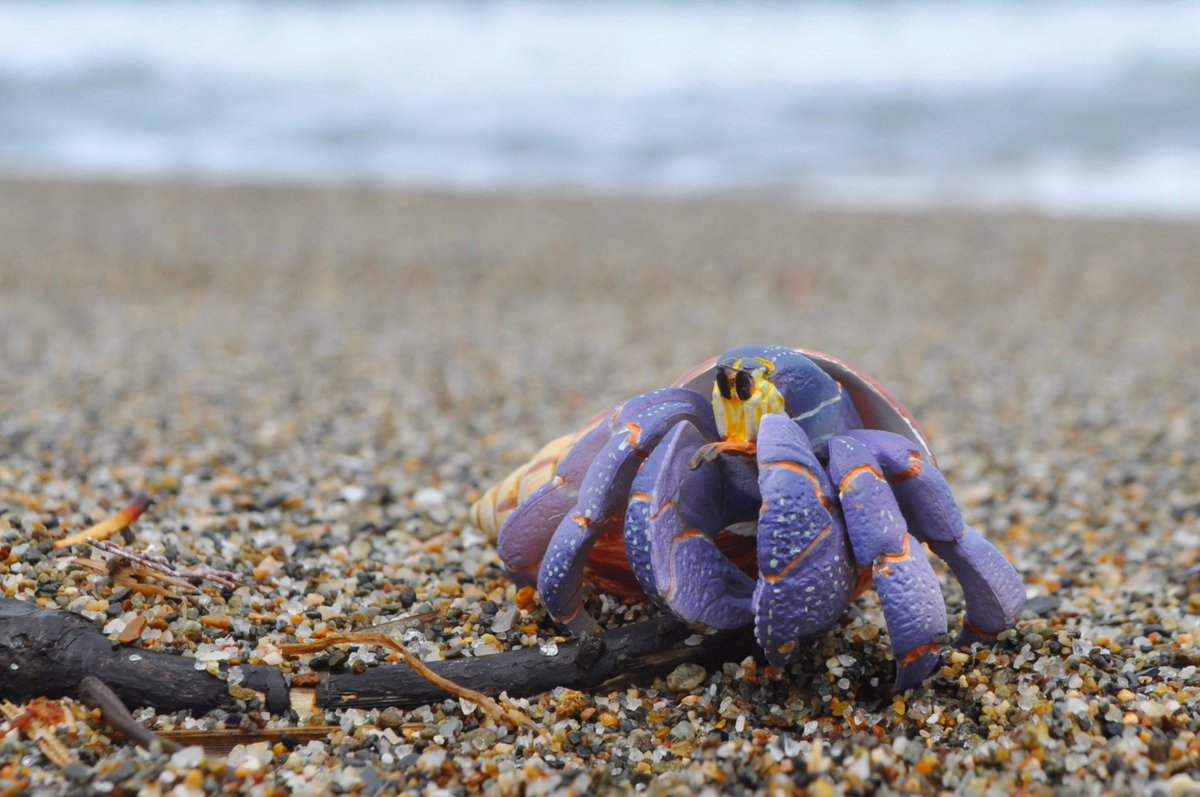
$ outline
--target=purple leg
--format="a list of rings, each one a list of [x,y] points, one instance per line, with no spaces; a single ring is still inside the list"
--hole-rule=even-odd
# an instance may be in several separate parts
[[[992,544],[963,522],[948,486],[939,470],[919,453],[911,441],[890,432],[859,430],[848,435],[865,444],[874,452],[908,522],[912,532],[948,564],[963,589],[966,602],[966,615],[958,644],[993,640],[997,634],[1013,626],[1025,601],[1024,584],[1015,569]]]
[[[754,595],[755,634],[770,663],[781,667],[795,654],[798,641],[827,633],[850,602],[856,574],[839,513],[829,511],[832,491],[827,478],[810,445],[809,438],[799,426],[783,416],[768,415],[761,420],[758,438],[758,479],[762,497],[757,540],[760,572]]]
[[[689,623],[698,623],[718,629],[731,629],[746,625],[752,618],[750,607],[754,581],[729,561],[712,541],[722,527],[723,471],[717,463],[706,462],[693,471],[688,466],[696,452],[710,440],[689,423],[679,423],[662,441],[644,470],[657,466],[650,492],[648,537],[653,586],[672,613]]]
[[[538,571],[546,549],[557,526],[577,501],[578,490],[588,467],[611,434],[611,421],[599,424],[575,444],[559,464],[553,478],[526,498],[512,513],[501,528],[497,541],[497,552],[514,582],[519,586],[531,586],[536,584]],[[621,410],[618,405],[613,417]]]
[[[652,494],[657,480],[666,460],[670,447],[663,441],[651,453],[636,475],[632,483],[623,532],[627,560],[635,577],[642,589],[654,604],[662,608],[667,608],[657,588],[651,557],[650,527]],[[672,438],[674,429],[667,436],[666,441]]]
[[[870,564],[875,585],[885,616],[897,665],[896,691],[904,691],[917,685],[932,672],[938,661],[935,639],[947,631],[945,607],[937,580],[919,542],[914,542],[894,496],[883,476],[878,462],[864,443],[849,437],[837,437],[830,441],[830,474],[837,483],[842,509],[855,557],[860,566]]]
[[[930,548],[949,565],[963,589],[966,602],[966,616],[956,644],[968,645],[974,642],[993,642],[999,633],[1014,626],[1026,599],[1023,582],[1015,569],[993,545],[969,526],[964,525],[962,538],[956,543],[930,541]]]
[[[613,432],[590,464],[580,486],[577,502],[557,526],[544,555],[538,577],[538,592],[551,617],[577,634],[595,632],[598,626],[583,609],[580,595],[584,566],[593,545],[608,523],[625,515],[631,484],[644,459],[668,430],[681,421],[691,421],[713,439],[717,435],[709,402],[694,391],[678,388],[670,388],[645,394],[629,401],[615,419]]]
[[[661,465],[660,451],[664,450],[660,444],[652,453],[635,478],[627,508],[623,532],[627,560],[637,581],[652,603],[663,609],[663,603],[657,589],[650,557],[650,489]]]
[[[666,607],[657,586],[652,562],[650,530],[652,497],[661,472],[679,446],[670,444],[677,435],[676,430],[685,425],[695,431],[695,427],[688,423],[677,424],[651,453],[636,475],[631,486],[623,533],[627,560],[638,583],[649,598],[662,609]]]
[[[552,479],[527,497],[512,513],[501,528],[497,542],[497,552],[513,580],[519,586],[536,585],[539,569],[552,536],[564,517],[577,504],[579,489],[588,469],[603,446],[626,421],[655,402],[679,397],[674,390],[668,397],[661,397],[662,391],[653,391],[615,406],[606,421],[600,423],[575,444],[560,462]]]

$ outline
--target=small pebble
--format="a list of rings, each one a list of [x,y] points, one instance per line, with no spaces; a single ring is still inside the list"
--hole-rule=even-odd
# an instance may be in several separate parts
[[[555,703],[555,712],[558,720],[576,718],[589,704],[587,697],[580,692],[573,690],[565,690]]]
[[[223,614],[206,614],[199,619],[202,625],[223,630],[229,629],[232,625],[232,619],[229,615]]]
[[[684,663],[676,667],[667,677],[667,686],[675,692],[688,692],[698,687],[706,681],[708,673],[705,668],[700,665],[692,663]]]

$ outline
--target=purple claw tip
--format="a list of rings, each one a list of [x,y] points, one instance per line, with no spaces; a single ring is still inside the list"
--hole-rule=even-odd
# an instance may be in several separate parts
[[[905,692],[918,686],[934,672],[941,658],[935,650],[920,655],[916,659],[898,666],[896,680],[894,689],[897,694]]]

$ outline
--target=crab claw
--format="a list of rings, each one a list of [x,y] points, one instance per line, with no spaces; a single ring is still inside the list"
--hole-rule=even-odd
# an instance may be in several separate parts
[[[689,623],[700,623],[713,628],[730,629],[746,625],[752,617],[750,607],[755,582],[734,565],[715,544],[715,537],[722,530],[723,472],[719,465],[710,462],[694,469],[688,463],[708,440],[690,423],[679,423],[666,436],[645,468],[653,482],[650,491],[648,535],[653,590],[676,616]]]
[[[762,498],[758,524],[758,559],[760,572],[754,596],[755,634],[770,663],[781,666],[794,656],[799,641],[819,636],[832,627],[849,602],[856,577],[842,522],[836,511],[831,513],[831,488],[804,432],[787,418],[769,415],[762,420],[758,443],[759,482]]]
[[[715,437],[716,431],[703,415],[708,408],[707,401],[693,391],[675,388],[651,392],[628,402],[618,419],[618,427],[596,455],[582,481],[577,502],[556,528],[544,555],[538,577],[538,591],[547,610],[554,619],[578,634],[595,632],[599,628],[583,608],[580,593],[587,559],[601,533],[625,516],[631,484],[641,464],[670,428],[682,421],[690,421]]]
[[[558,464],[551,479],[521,501],[502,526],[497,539],[497,551],[514,582],[521,586],[536,584],[538,571],[555,529],[577,501],[579,487],[589,466],[610,435],[608,424],[601,422],[580,438]]]
[[[932,672],[938,660],[936,639],[948,631],[945,606],[937,579],[919,542],[915,544],[894,496],[883,476],[878,462],[864,443],[849,437],[838,437],[830,442],[830,474],[838,484],[839,498],[856,561],[862,566],[870,566],[891,639],[891,644],[897,663],[896,692],[904,691],[917,685]]]

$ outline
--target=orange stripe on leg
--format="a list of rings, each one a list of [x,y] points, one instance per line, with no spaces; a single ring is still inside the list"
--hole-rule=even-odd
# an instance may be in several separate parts
[[[640,438],[642,430],[639,424],[632,422],[627,422],[624,426],[627,432],[626,440],[632,447],[637,448],[640,442]]]
[[[804,477],[812,482],[814,492],[824,507],[828,509],[830,505],[830,500],[822,493],[820,481],[814,473],[807,467],[799,463],[787,461],[775,462],[762,463],[761,467],[771,469],[780,469],[795,473]]]
[[[940,650],[939,646],[933,643],[919,646],[905,655],[899,663],[900,668],[906,666],[914,662],[926,654],[935,654]]]
[[[819,543],[820,543],[833,531],[832,526],[826,526],[803,551],[784,567],[779,573],[771,575],[764,576],[764,580],[769,583],[774,583],[784,578],[810,555]]]
[[[870,474],[880,481],[884,481],[883,477],[875,467],[870,465],[863,465],[854,468],[847,473],[840,482],[838,489],[840,494],[844,495],[847,491],[850,484],[855,478],[866,473]]]
[[[990,640],[997,640],[999,633],[994,633],[984,632],[968,620],[964,618],[963,621],[963,629],[983,639]]]
[[[876,574],[884,576],[890,576],[892,572],[892,566],[897,563],[905,561],[911,557],[911,550],[910,548],[912,537],[906,534],[901,552],[897,554],[885,554],[881,555],[874,565],[873,569]]]
[[[669,500],[658,507],[658,510],[650,515],[651,519],[656,519],[661,516],[663,512],[670,510],[674,510],[675,504],[673,500]]]
[[[580,601],[572,613],[568,616],[557,621],[563,624],[568,624],[574,620],[578,615],[582,607],[582,601]]]
[[[909,452],[909,466],[907,470],[901,473],[892,476],[888,478],[888,483],[894,485],[919,476],[923,470],[925,462],[918,452]]]
[[[677,533],[671,542],[669,553],[669,571],[667,589],[663,596],[668,604],[672,601],[677,590],[676,567],[676,547],[679,543],[704,536],[700,530],[688,528],[684,528],[681,532]]]

